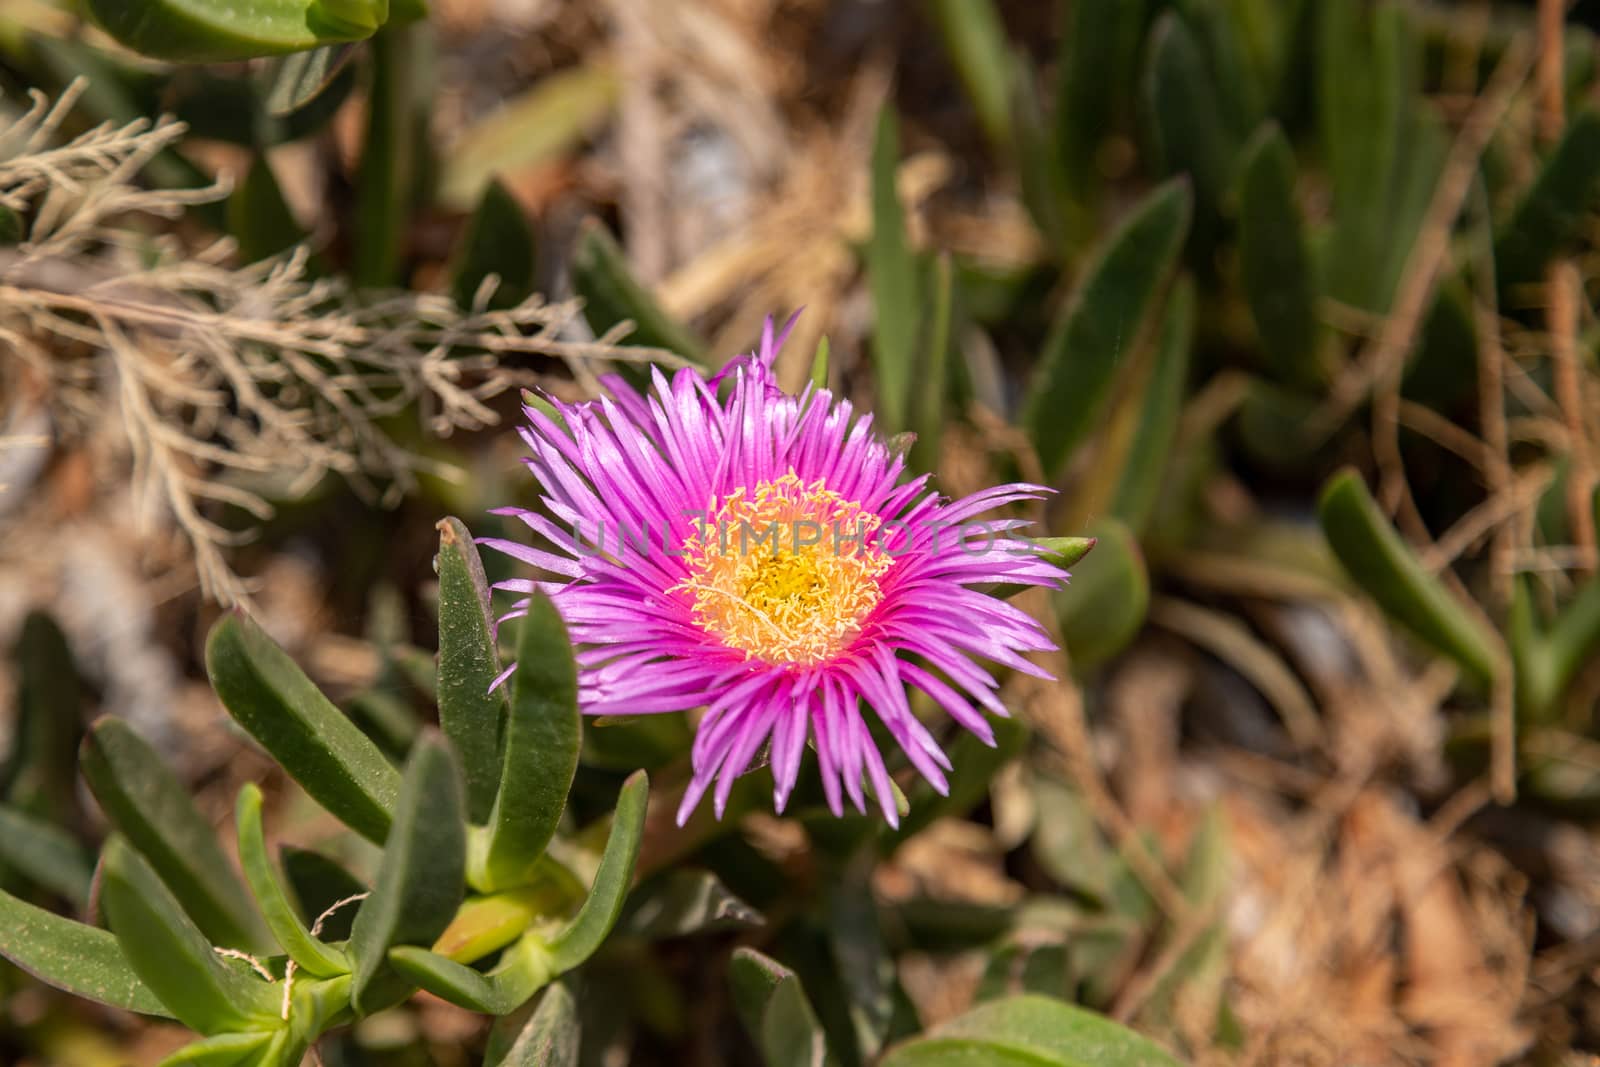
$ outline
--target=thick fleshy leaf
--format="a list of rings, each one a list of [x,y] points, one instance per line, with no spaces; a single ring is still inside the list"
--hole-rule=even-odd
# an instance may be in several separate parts
[[[461,759],[466,786],[469,818],[477,824],[487,819],[493,808],[501,774],[500,733],[506,713],[505,687],[490,688],[501,672],[487,581],[476,546],[462,521],[451,517],[437,524],[440,536],[436,567],[439,577],[439,663],[437,677],[439,723]]]
[[[836,971],[849,1026],[858,1053],[866,1061],[874,1059],[887,1041],[895,1010],[896,981],[894,960],[886,944],[870,882],[874,857],[866,853],[834,883],[827,902],[827,951]]]
[[[1127,102],[1137,99],[1134,87],[1148,0],[1078,0],[1067,6],[1067,23],[1062,34],[1055,98],[1056,144],[1063,176],[1079,202],[1092,201],[1098,191],[1099,173],[1096,163],[1102,143],[1118,122],[1126,119]]]
[[[1099,251],[1050,333],[1028,393],[1023,418],[1047,475],[1056,476],[1074,446],[1092,429],[1118,369],[1134,346],[1165,279],[1170,274],[1188,228],[1192,198],[1186,181],[1178,178],[1150,194],[1115,231]]]
[[[512,680],[512,694],[499,787],[486,829],[474,835],[473,886],[483,892],[517,887],[530,879],[559,823],[577,767],[583,729],[577,702],[577,670],[567,629],[551,599],[538,592],[532,598],[526,615],[517,624],[517,668]]]
[[[1263,127],[1244,149],[1240,170],[1238,200],[1240,276],[1268,366],[1279,381],[1308,386],[1316,384],[1323,376],[1317,361],[1319,330],[1315,277],[1303,219],[1295,199],[1296,168],[1292,148],[1274,122]]]
[[[362,1014],[377,1008],[390,992],[375,980],[385,973],[389,950],[396,945],[430,945],[446,929],[461,903],[464,893],[466,823],[459,769],[444,738],[432,734],[419,741],[408,762],[399,801],[375,886],[355,918],[348,950],[354,969],[352,1003]]]
[[[95,1002],[150,1016],[171,1017],[171,1013],[134,971],[112,933],[46,911],[0,890],[0,956],[46,984]]]
[[[9,806],[0,805],[0,865],[13,869],[24,877],[58,895],[80,910],[87,906],[93,870],[92,862],[79,842],[60,828]]]
[[[1138,1019],[1172,1022],[1178,1010],[1176,999],[1182,996],[1184,1012],[1194,1011],[1197,1017],[1216,1018],[1221,1005],[1226,962],[1225,930],[1220,920],[1214,920],[1201,934],[1191,940],[1153,988]],[[1214,915],[1227,889],[1231,846],[1227,821],[1220,808],[1213,805],[1201,820],[1190,841],[1179,884],[1195,915]],[[1170,949],[1181,932],[1179,925],[1170,921],[1158,944],[1161,950]]]
[[[618,927],[619,934],[651,940],[758,926],[766,921],[760,913],[736,895],[711,871],[676,869],[656,876],[640,886],[632,895],[627,910]]]
[[[424,38],[416,28],[390,25],[374,36],[369,50],[371,74],[366,113],[366,124],[356,182],[354,261],[350,273],[358,286],[379,288],[396,284],[400,279],[403,254],[424,151],[425,111],[419,111],[419,65],[426,61]]]
[[[213,686],[229,713],[319,803],[348,826],[377,843],[384,841],[400,786],[400,775],[376,747],[341,711],[330,702],[256,623],[239,613],[224,617],[214,626],[207,641],[206,664]]]
[[[560,974],[584,962],[598,949],[620,916],[630,886],[642,836],[648,803],[648,775],[638,770],[626,780],[619,795],[608,839],[589,893],[579,911],[549,942],[549,950],[555,973]]]
[[[1112,498],[1110,513],[1123,520],[1136,535],[1143,532],[1158,499],[1171,456],[1188,379],[1195,315],[1195,294],[1193,282],[1186,277],[1174,287],[1164,311],[1161,332],[1153,353],[1154,363],[1140,391],[1137,424]]]
[[[929,12],[988,139],[1000,152],[1009,152],[1014,142],[1010,121],[1011,80],[1014,66],[999,14],[991,0],[928,0]]]
[[[286,116],[305,108],[322,96],[345,68],[355,50],[354,45],[338,44],[292,54],[266,62],[261,77],[266,109],[270,115]]]
[[[274,869],[266,847],[262,818],[262,794],[258,787],[250,783],[241,790],[236,806],[238,848],[247,881],[271,931],[284,951],[310,974],[319,977],[332,977],[349,971],[349,963],[343,952],[320,941],[311,934],[296,912],[285,886]]]
[[[1032,792],[1037,812],[1034,831],[1029,840],[1029,849],[1034,859],[1050,878],[1076,895],[1101,903],[1108,899],[1112,875],[1112,853],[1096,824],[1092,813],[1079,791],[1061,779],[1039,774],[1034,777]]]
[[[1096,542],[1094,537],[1042,537],[1032,539],[1032,544],[1041,557],[1061,568],[1070,570],[1094,548]],[[1008,599],[1032,587],[1024,585],[1007,583],[998,583],[980,588],[985,594],[1001,599]]]
[[[1387,263],[1404,258],[1409,249],[1394,230],[1388,209],[1397,185],[1408,117],[1414,104],[1417,74],[1406,5],[1387,1],[1370,6],[1360,0],[1318,0],[1317,77],[1322,148],[1330,173],[1336,224],[1330,231],[1323,272],[1329,296],[1373,312],[1386,309],[1390,294]]]
[[[1142,89],[1159,174],[1170,175],[1186,173],[1192,176],[1203,219],[1213,217],[1237,149],[1220,111],[1218,90],[1200,44],[1179,11],[1169,10],[1158,18],[1151,33],[1149,58]]]
[[[305,235],[292,215],[273,172],[264,155],[256,155],[244,177],[230,195],[228,203],[228,218],[229,230],[239,245],[240,257],[247,262],[255,262],[283,252],[301,241]]]
[[[302,919],[314,928],[320,918],[322,924],[321,939],[333,943],[348,940],[356,911],[354,898],[368,892],[368,887],[336,861],[320,852],[284,845],[280,850],[280,863]],[[344,901],[350,901],[335,911],[329,912]]]
[[[540,866],[541,877],[536,883],[517,889],[468,899],[432,946],[432,950],[457,962],[473,963],[513,943],[534,926],[547,927],[547,920],[572,914],[587,894],[587,887],[563,866],[546,857]]]
[[[388,18],[388,0],[254,0],[247,4],[218,2],[214,0],[89,0],[89,11],[116,40],[134,51],[156,58],[186,62],[225,62],[303,51],[332,43],[358,40],[371,35]]]
[[[144,856],[206,938],[220,946],[254,952],[267,951],[272,945],[261,919],[251,905],[247,890],[222,850],[212,825],[197,809],[188,792],[152,748],[123,721],[109,716],[96,722],[84,742],[81,759],[83,775],[112,825]]]
[[[934,1029],[930,1034],[894,1048],[881,1062],[881,1067],[951,1067],[980,1063],[990,1067],[1178,1067],[1178,1061],[1161,1047],[1105,1017],[1059,1000],[1028,994],[986,1004]]]
[[[1252,459],[1272,469],[1292,471],[1313,463],[1327,436],[1314,430],[1316,415],[1324,403],[1320,394],[1283,386],[1262,378],[1250,378],[1238,413],[1237,424],[1240,440]]]
[[[1542,281],[1547,263],[1578,240],[1600,192],[1600,113],[1588,107],[1573,117],[1563,136],[1497,238],[1495,252],[1497,282],[1514,305],[1524,306],[1530,303],[1526,295],[1518,299],[1516,289]]]
[[[470,1010],[498,1016],[508,1015],[524,1004],[556,974],[548,950],[535,934],[525,935],[503,953],[499,962],[486,974],[429,950],[413,946],[400,946],[390,950],[389,959],[394,969],[417,986],[449,1002]]]
[[[706,360],[704,344],[685,326],[670,316],[630,271],[623,251],[599,220],[589,219],[582,225],[572,260],[573,289],[584,299],[584,316],[593,330],[600,334],[624,320],[631,320],[635,326],[624,341],[642,346],[662,348],[701,364]]]
[[[457,304],[464,307],[471,306],[478,289],[489,274],[498,276],[498,285],[487,303],[492,310],[515,306],[533,293],[536,249],[533,229],[521,207],[499,180],[495,178],[486,186],[452,256],[450,291]]]
[[[1052,252],[1060,260],[1068,260],[1073,250],[1069,217],[1074,207],[1061,167],[1060,158],[1052,138],[1054,133],[1043,114],[1036,73],[1025,52],[1016,51],[1012,58],[1016,70],[1011,79],[1010,100],[1016,162],[1023,202]]]
[[[899,120],[888,103],[879,115],[871,161],[872,232],[865,248],[865,261],[873,307],[873,363],[876,391],[875,413],[880,426],[891,433],[905,429],[910,409],[914,359],[921,312],[918,265],[908,245],[904,215],[896,184],[900,153]]]
[[[1496,638],[1456,600],[1438,579],[1428,573],[1374,501],[1357,471],[1346,469],[1334,475],[1322,490],[1319,505],[1321,525],[1331,548],[1351,577],[1385,612],[1430,646],[1455,661],[1473,684],[1486,688],[1497,672]]]
[[[610,116],[619,95],[620,81],[616,70],[607,63],[593,62],[542,76],[534,85],[466,129],[441,158],[440,199],[453,210],[470,211],[492,178],[504,178],[556,161],[568,153]]]
[[[278,1022],[279,998],[270,985],[223,961],[146,861],[121,837],[109,839],[104,855],[101,901],[111,928],[129,963],[143,982],[182,1023],[203,1034],[271,1029]]]
[[[797,975],[787,967],[753,949],[742,947],[734,951],[728,970],[735,1005],[747,1031],[762,1054],[766,1067],[824,1067],[833,1063],[821,1025]]]
[[[497,1026],[491,1034],[484,1067],[578,1067],[581,1030],[574,998],[564,984],[556,983],[548,987],[533,1014],[518,1031]]]
[[[1591,659],[1600,643],[1600,581],[1589,580],[1561,611],[1548,631],[1541,630],[1536,623],[1532,594],[1525,580],[1517,584],[1508,626],[1508,639],[1514,659],[1519,713],[1533,723],[1549,723],[1559,717],[1563,698],[1576,673]]]
[[[1149,577],[1137,540],[1122,522],[1107,518],[1091,529],[1095,536],[1095,552],[1075,571],[1070,585],[1054,594],[1056,611],[1074,668],[1090,668],[1116,655],[1137,634],[1144,621],[1149,601]]]
[[[280,1038],[277,1033],[257,1032],[253,1033],[227,1033],[193,1042],[162,1060],[157,1067],[251,1067],[256,1064],[276,1066],[278,1061],[263,1057],[270,1046]]]
[[[83,731],[83,688],[66,638],[54,620],[44,612],[32,612],[24,619],[14,652],[18,681],[13,739],[9,761],[0,772],[0,795],[20,810],[67,824],[76,823],[80,814],[76,787],[78,750]]]
[[[810,382],[819,390],[829,388],[829,365],[830,344],[827,335],[823,335],[819,338],[816,351],[813,356],[810,374]]]

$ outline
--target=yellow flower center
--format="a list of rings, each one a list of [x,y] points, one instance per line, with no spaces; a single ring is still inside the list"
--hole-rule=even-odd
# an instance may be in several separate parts
[[[792,473],[747,489],[743,486],[708,510],[707,520],[685,546],[689,577],[674,588],[694,593],[693,620],[728,646],[772,664],[814,665],[839,654],[860,631],[863,621],[883,598],[878,579],[892,566],[894,558],[869,542],[881,520],[817,481],[808,485]]]

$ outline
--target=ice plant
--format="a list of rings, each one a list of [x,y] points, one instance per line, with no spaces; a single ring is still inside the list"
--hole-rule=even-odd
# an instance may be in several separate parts
[[[777,810],[784,809],[809,737],[818,755],[825,796],[835,815],[847,797],[864,812],[864,776],[889,823],[898,822],[893,790],[861,705],[869,706],[918,771],[943,793],[950,762],[908,702],[907,685],[923,690],[959,724],[992,745],[984,710],[1005,717],[995,679],[976,659],[1043,676],[1021,653],[1053,647],[1040,625],[1022,611],[973,587],[997,583],[1057,586],[1068,577],[1021,536],[1022,519],[982,517],[1047,492],[1037,485],[1007,484],[952,502],[929,489],[927,475],[907,478],[903,457],[874,433],[871,417],[823,388],[788,396],[777,387],[771,366],[785,336],[768,321],[757,352],[740,358],[709,381],[685,368],[668,380],[659,370],[643,395],[618,378],[604,382],[611,395],[593,401],[526,408],[527,465],[543,488],[543,510],[501,509],[525,522],[547,547],[489,538],[484,542],[552,576],[500,582],[498,588],[527,595],[537,588],[551,595],[578,646],[581,707],[590,715],[635,715],[705,707],[692,750],[693,777],[677,816],[682,823],[712,785],[719,817],[735,781],[769,743]]]

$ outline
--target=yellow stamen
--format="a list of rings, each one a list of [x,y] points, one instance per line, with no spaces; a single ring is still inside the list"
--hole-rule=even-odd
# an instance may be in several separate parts
[[[817,481],[808,485],[792,472],[775,480],[763,481],[749,491],[742,487],[708,509],[709,519],[685,547],[690,577],[674,588],[694,593],[693,620],[745,656],[776,664],[813,665],[837,655],[860,631],[862,622],[883,598],[878,579],[893,565],[893,557],[869,543],[881,520]]]

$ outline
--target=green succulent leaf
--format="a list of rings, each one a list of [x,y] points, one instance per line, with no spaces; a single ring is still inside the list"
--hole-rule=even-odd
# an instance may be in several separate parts
[[[1371,6],[1356,0],[1322,0],[1318,4],[1318,88],[1323,152],[1329,167],[1336,224],[1330,232],[1324,267],[1328,295],[1373,312],[1386,310],[1392,290],[1393,267],[1409,253],[1409,235],[1397,231],[1392,211],[1399,188],[1418,169],[1408,157],[1417,146],[1407,137],[1417,101],[1417,57],[1406,6],[1389,0]]]
[[[381,1006],[390,992],[378,979],[385,974],[389,950],[396,945],[430,945],[446,929],[463,900],[466,841],[466,823],[459,769],[444,739],[430,734],[419,741],[408,762],[399,801],[374,889],[357,914],[347,951],[355,968],[351,1002],[363,1015]]]
[[[1136,538],[1123,522],[1106,518],[1092,528],[1096,551],[1075,571],[1069,585],[1054,595],[1056,612],[1071,659],[1076,668],[1090,668],[1115,656],[1135,637],[1144,622],[1150,595],[1148,572]]]
[[[149,745],[123,721],[108,716],[95,723],[84,742],[81,757],[83,775],[112,825],[144,856],[201,931],[213,944],[254,952],[267,951],[272,945],[261,919],[249,903],[250,897],[219,844],[213,826],[197,809],[188,792]]]
[[[187,62],[225,62],[303,51],[331,43],[353,41],[370,36],[388,18],[388,0],[253,0],[249,4],[219,2],[215,0],[88,0],[91,13],[110,34],[128,48],[154,58]]]
[[[1043,113],[1036,75],[1026,53],[1019,51],[1012,55],[1014,70],[1009,90],[1015,141],[1015,154],[1023,201],[1045,241],[1058,259],[1066,260],[1072,252],[1070,215],[1074,207],[1061,167],[1060,157],[1052,140],[1053,133]]]
[[[229,713],[311,796],[336,817],[368,839],[381,843],[387,834],[400,786],[400,775],[377,748],[339,709],[332,704],[256,623],[239,613],[220,619],[207,639],[206,662],[212,685]]]
[[[1042,537],[1032,539],[1033,548],[1047,561],[1059,567],[1069,570],[1085,557],[1095,547],[1096,539],[1092,537]],[[1001,599],[1008,599],[1019,594],[1032,586],[1007,583],[999,583],[981,588],[986,594]]]
[[[634,344],[665,349],[702,365],[707,361],[704,344],[683,325],[671,317],[629,270],[623,251],[599,220],[589,219],[581,227],[572,261],[573,288],[584,300],[584,316],[593,330],[601,334],[624,320],[631,320],[635,328],[626,338]]]
[[[753,949],[742,947],[735,950],[729,968],[729,977],[735,1005],[747,1031],[761,1053],[767,1067],[830,1067],[835,1061],[829,1052],[822,1027],[797,975],[790,969]]]
[[[419,987],[449,1002],[470,1010],[498,1016],[508,1015],[527,1002],[555,973],[547,949],[536,935],[528,933],[503,953],[499,963],[488,973],[481,972],[426,949],[409,946],[396,947],[389,952],[390,962],[397,971]]]
[[[1556,692],[1563,694],[1579,671],[1590,662],[1600,644],[1600,579],[1591,579],[1579,591],[1558,616],[1549,633],[1549,642]]]
[[[765,920],[761,914],[735,894],[713,872],[680,868],[655,875],[634,892],[618,928],[619,934],[647,939],[671,938],[694,934],[761,926]]]
[[[829,388],[829,362],[830,346],[828,337],[824,335],[819,338],[817,348],[814,354],[810,372],[810,381],[816,389],[820,390]]]
[[[324,944],[311,934],[295,911],[287,890],[274,869],[266,847],[262,818],[262,794],[258,787],[249,783],[241,791],[236,806],[238,850],[248,883],[272,933],[287,954],[311,975],[324,978],[333,977],[350,971],[349,962],[340,950]]]
[[[486,820],[493,809],[501,775],[500,734],[508,710],[504,687],[489,691],[501,671],[496,643],[489,588],[478,551],[463,522],[452,517],[438,523],[440,539],[436,565],[439,577],[439,664],[437,678],[439,723],[462,761],[467,793],[469,818],[478,824]]]
[[[1561,611],[1548,631],[1541,631],[1536,622],[1531,590],[1524,579],[1515,588],[1507,634],[1514,661],[1519,709],[1531,722],[1548,724],[1559,716],[1562,700],[1576,673],[1590,661],[1600,643],[1600,580],[1592,580],[1585,584]]]
[[[265,155],[257,154],[243,178],[230,196],[227,209],[229,230],[238,243],[241,258],[247,262],[255,262],[282,253],[304,239],[305,234],[292,215]]]
[[[1066,25],[1061,36],[1061,53],[1055,97],[1056,148],[1065,180],[1080,202],[1092,201],[1098,191],[1099,174],[1095,165],[1101,146],[1118,121],[1126,118],[1124,102],[1135,99],[1134,84],[1149,0],[1078,0],[1066,6]]]
[[[1137,426],[1112,498],[1110,513],[1124,521],[1135,534],[1142,534],[1155,507],[1171,457],[1188,378],[1195,321],[1195,292],[1193,282],[1186,277],[1174,287],[1165,310],[1149,379],[1143,383]]]
[[[0,862],[67,901],[80,910],[87,908],[93,871],[90,859],[78,841],[57,826],[5,805],[0,805]]]
[[[1009,152],[1014,144],[1010,109],[1013,63],[1000,16],[991,0],[928,0],[929,12],[971,101],[984,132],[993,147],[1002,152]]]
[[[364,896],[369,887],[333,859],[321,852],[286,845],[281,847],[279,853],[280,864],[301,916],[315,924],[320,918],[323,926],[321,936],[325,942],[347,941],[356,911],[353,898]],[[347,901],[338,911],[328,914],[335,906]]]
[[[268,1048],[279,1040],[279,1032],[257,1032],[253,1033],[225,1033],[193,1042],[160,1061],[159,1067],[249,1067],[256,1064],[271,1064],[276,1067],[277,1061],[262,1057]]]
[[[1171,272],[1188,229],[1192,198],[1187,182],[1179,178],[1150,193],[1100,248],[1074,295],[1052,327],[1028,393],[1023,418],[1048,477],[1056,477],[1071,450],[1089,432],[1108,395],[1116,371],[1137,342],[1142,324],[1153,319],[1151,312],[1163,283]]]
[[[48,985],[89,1000],[141,1014],[170,1019],[171,1013],[134,971],[113,933],[79,923],[22,901],[0,889],[0,956]]]
[[[83,687],[65,636],[50,615],[35,611],[24,619],[14,652],[18,678],[13,742],[9,760],[0,772],[0,795],[18,809],[62,823],[74,823],[80,814],[76,791],[78,749],[83,732]]]
[[[355,46],[347,44],[336,44],[288,55],[268,61],[264,67],[260,82],[268,114],[281,117],[300,111],[319,99],[339,77],[355,52]]]
[[[450,146],[441,163],[439,198],[447,206],[457,211],[470,211],[491,179],[528,171],[561,158],[610,117],[619,95],[621,80],[613,66],[605,62],[591,62],[547,74],[525,92],[513,97],[469,128]],[[633,317],[642,330],[647,325],[632,313],[622,312],[606,324]],[[580,296],[593,297],[578,285]],[[686,356],[691,352],[666,345]],[[614,265],[626,273],[621,259]]]
[[[1067,1003],[1032,993],[984,1004],[920,1037],[892,1049],[881,1062],[881,1067],[953,1067],[981,1063],[989,1067],[1178,1067],[1178,1061],[1156,1044],[1105,1017]]]
[[[450,288],[455,302],[462,307],[470,307],[478,290],[489,274],[498,276],[498,285],[487,304],[492,310],[516,306],[533,292],[536,250],[534,232],[522,208],[498,179],[492,179],[486,186],[452,256]]]
[[[910,409],[914,359],[922,306],[918,264],[908,244],[904,215],[895,182],[900,156],[899,120],[887,103],[879,115],[871,161],[872,232],[865,250],[865,262],[872,299],[874,320],[872,349],[877,393],[877,414],[884,429],[895,433],[905,428]]]
[[[390,26],[374,36],[370,49],[371,73],[365,130],[356,182],[355,243],[352,277],[359,286],[374,288],[393,286],[400,278],[405,241],[426,147],[423,136],[427,112],[419,106],[426,81],[417,68],[429,59],[417,27]],[[338,0],[358,4],[363,0]]]
[[[113,933],[133,970],[175,1017],[191,1028],[205,1035],[269,1029],[278,1024],[279,998],[268,984],[223,961],[150,866],[124,838],[112,836],[104,852],[104,877],[101,901]]]
[[[1381,511],[1356,471],[1348,469],[1334,475],[1322,490],[1319,506],[1321,524],[1328,542],[1349,575],[1384,611],[1430,646],[1455,661],[1473,684],[1486,688],[1497,673],[1496,639],[1474,615],[1469,615],[1438,580],[1427,572]]]
[[[497,1026],[492,1033],[484,1067],[578,1067],[581,1029],[573,996],[563,983],[553,983],[546,989],[536,1010],[519,1031]]]
[[[551,599],[536,591],[517,630],[517,669],[512,678],[512,696],[499,787],[486,830],[474,835],[473,886],[484,892],[516,887],[529,881],[560,821],[576,770],[583,729],[577,701],[577,669],[567,629]]]
[[[642,837],[648,802],[648,777],[644,771],[637,771],[625,781],[617,802],[609,836],[589,894],[578,912],[548,943],[554,974],[564,973],[585,961],[598,949],[619,918],[630,887]]]
[[[1572,118],[1562,138],[1515,209],[1495,243],[1496,276],[1502,292],[1516,304],[1528,304],[1527,299],[1516,299],[1516,288],[1543,281],[1545,268],[1554,257],[1577,242],[1600,192],[1600,112],[1587,107]]]
[[[1303,220],[1295,200],[1296,167],[1293,152],[1278,125],[1269,122],[1244,148],[1238,194],[1240,277],[1268,363],[1280,381],[1314,387],[1323,377],[1317,358],[1319,335],[1316,283]]]
[[[1172,9],[1158,17],[1151,34],[1149,64],[1145,73],[1143,95],[1160,174],[1171,175],[1185,173],[1191,174],[1204,216],[1212,212],[1225,186],[1237,147],[1225,125],[1219,104],[1217,87],[1200,44],[1182,16]]]

